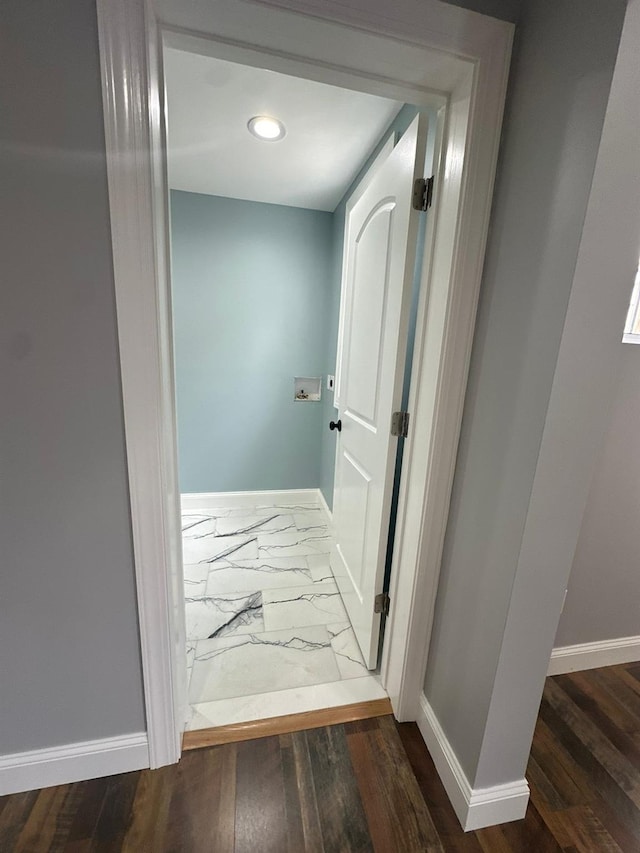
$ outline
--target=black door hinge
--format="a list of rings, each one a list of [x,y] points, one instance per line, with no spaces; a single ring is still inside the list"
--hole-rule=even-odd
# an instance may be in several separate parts
[[[413,199],[412,204],[413,208],[419,211],[425,211],[429,209],[432,204],[434,184],[434,175],[429,178],[417,178],[414,184]]]
[[[390,596],[386,593],[381,593],[376,595],[374,601],[374,613],[378,614],[388,615],[390,606]]]
[[[409,420],[409,413],[405,411],[397,411],[392,414],[391,429],[391,435],[405,438],[408,436]]]

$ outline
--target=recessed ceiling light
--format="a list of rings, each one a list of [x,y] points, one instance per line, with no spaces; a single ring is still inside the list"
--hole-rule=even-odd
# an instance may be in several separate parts
[[[253,116],[248,123],[248,130],[257,138],[264,141],[279,141],[285,136],[286,130],[282,122],[275,118],[266,116]]]

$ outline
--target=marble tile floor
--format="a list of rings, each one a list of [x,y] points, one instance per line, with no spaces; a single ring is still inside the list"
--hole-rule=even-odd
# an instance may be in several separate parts
[[[328,516],[319,504],[216,508],[184,512],[182,521],[190,717],[186,728],[197,729],[386,697],[377,677],[366,669],[330,567],[331,535]]]

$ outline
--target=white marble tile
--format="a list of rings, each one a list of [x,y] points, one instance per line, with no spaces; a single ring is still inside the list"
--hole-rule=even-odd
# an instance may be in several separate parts
[[[332,541],[327,528],[323,530],[319,530],[299,531],[299,544],[308,544],[312,550],[312,553],[326,553],[330,550]]]
[[[187,641],[186,648],[186,656],[187,670],[186,674],[187,678],[187,689],[190,682],[194,661],[195,659],[195,653],[196,645],[195,641]]]
[[[256,508],[250,504],[246,506],[237,506],[225,509],[224,512],[224,517],[230,518],[251,516],[256,514]]]
[[[193,665],[195,659],[196,643],[195,641],[187,641],[186,648],[187,667],[190,669]]]
[[[329,529],[326,516],[322,513],[306,513],[304,514],[294,514],[293,519],[296,527],[299,532],[304,533],[312,532],[316,535],[329,536]]]
[[[185,603],[186,625],[186,636],[188,640],[201,640],[209,638],[251,633],[264,630],[262,611],[262,600],[259,592],[224,594],[196,599],[187,599]]]
[[[195,704],[210,701],[339,680],[340,676],[327,630],[323,625],[309,628],[200,641],[197,645],[189,692],[190,703]]]
[[[267,532],[272,533],[287,530],[295,530],[296,528],[292,515],[275,514],[262,516],[256,515],[249,515],[241,517],[219,519],[217,523],[217,536],[246,535],[254,535]]]
[[[366,667],[358,644],[350,622],[347,621],[326,626],[331,638],[331,643],[342,679],[349,679],[362,677],[368,675],[369,671]]]
[[[265,624],[265,630],[270,631],[302,626],[325,625],[348,620],[337,586],[333,583],[322,583],[278,590],[265,590],[263,594],[263,616]]]
[[[210,567],[206,562],[200,563],[185,563],[183,566],[183,573],[184,579],[195,583],[206,582]]]
[[[199,563],[195,564],[187,564],[183,566],[184,585],[185,599],[191,599],[200,598],[205,596],[207,580],[209,572],[209,564],[205,563]]]
[[[184,581],[184,588],[185,600],[202,598],[206,595],[207,575],[201,580],[190,579],[185,576]],[[208,564],[204,564],[206,568]]]
[[[379,683],[366,669],[330,568],[331,521],[319,503],[297,505],[216,507],[183,512],[183,542],[188,644],[187,663],[190,702],[194,705],[189,729],[327,707],[386,696]]]
[[[256,506],[256,514],[261,515],[267,515],[275,513],[290,515],[297,513],[314,512],[321,512],[321,508],[319,504],[315,503],[310,503],[306,504],[286,505],[285,504],[265,505]]]
[[[185,524],[184,517],[183,519],[182,536],[183,540],[204,538],[216,535],[217,524],[219,520],[211,516],[201,516],[199,520],[192,520]]]
[[[323,568],[317,568],[310,569],[312,582],[319,584],[329,582],[335,582],[335,578],[330,567],[328,565]]]
[[[193,705],[191,717],[186,728],[192,730],[269,718],[294,713],[298,713],[387,698],[387,694],[380,684],[378,676],[370,674],[365,677],[338,681],[246,696],[223,699]]]
[[[259,556],[305,556],[310,554],[329,553],[331,548],[331,540],[330,536],[314,535],[313,531],[307,532],[300,532],[296,530],[270,534],[258,534]]]
[[[190,517],[199,515],[201,516],[205,515],[214,518],[222,518],[238,516],[245,516],[255,514],[255,507],[250,505],[245,506],[219,507],[200,507],[196,509],[182,510],[182,518]]]
[[[183,558],[185,563],[210,563],[228,556],[234,559],[254,559],[258,557],[257,537],[246,535],[247,536],[215,538],[183,539]]]
[[[297,545],[299,541],[300,535],[295,527],[284,531],[264,532],[257,533],[258,539],[258,545],[261,547],[269,545]]]
[[[330,564],[330,553],[320,554],[309,555],[305,558],[310,570],[312,579],[314,583],[320,583],[334,580],[334,576]]]
[[[276,557],[295,556],[306,557],[310,554],[315,553],[313,547],[306,543],[279,544],[272,543],[259,546],[259,557]]]
[[[310,554],[306,556],[307,563],[311,569],[319,568],[324,569],[330,566],[330,553],[328,552],[318,554]]]
[[[239,592],[283,588],[297,586],[314,581],[313,574],[304,557],[286,557],[284,558],[270,558],[232,561],[220,560],[210,565],[206,590],[209,595],[223,592]]]
[[[315,583],[324,583],[335,582],[335,578],[330,566],[326,566],[322,569],[317,568],[308,570],[311,572],[311,580]]]
[[[190,531],[204,523],[211,520],[212,516],[208,513],[196,512],[191,513],[182,513],[181,518],[181,529],[183,535],[188,534]]]

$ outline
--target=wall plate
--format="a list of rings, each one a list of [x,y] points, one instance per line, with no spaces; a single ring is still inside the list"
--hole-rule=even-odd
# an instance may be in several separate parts
[[[322,377],[294,377],[294,400],[297,402],[315,402],[321,400],[322,381]]]

